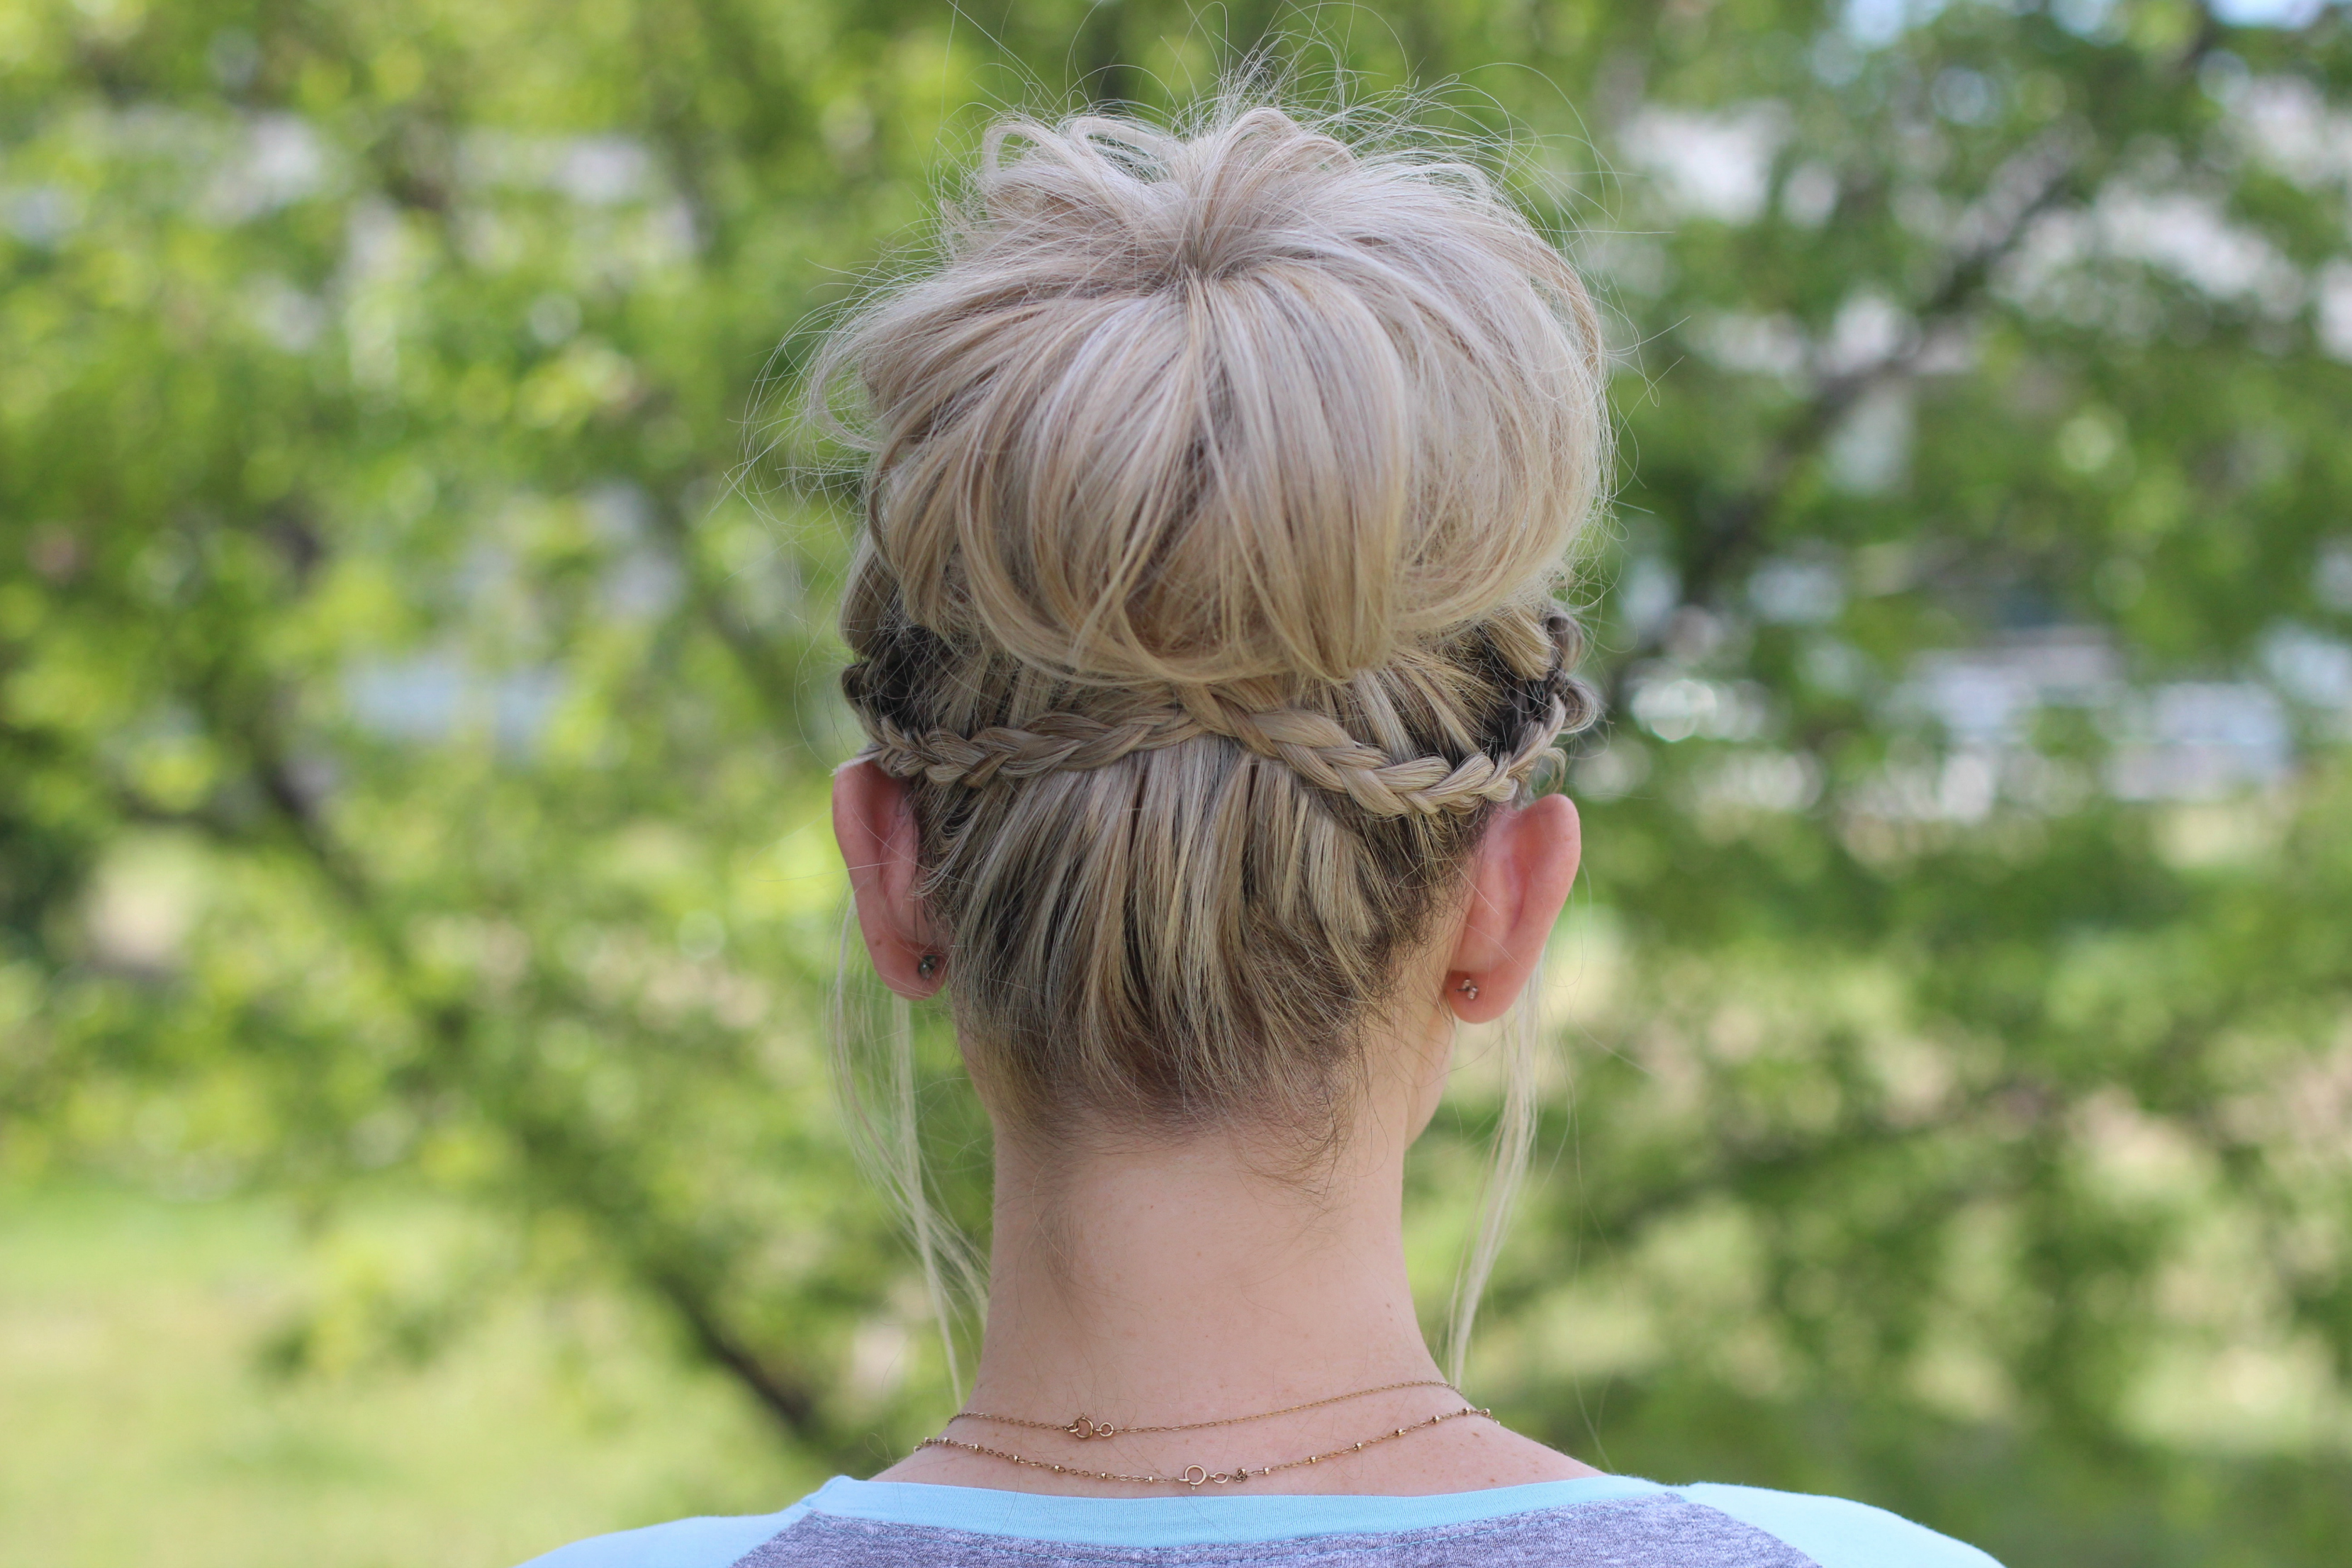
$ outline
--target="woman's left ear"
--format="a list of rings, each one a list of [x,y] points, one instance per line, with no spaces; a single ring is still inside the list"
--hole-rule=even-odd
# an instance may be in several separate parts
[[[932,938],[917,887],[919,878],[919,839],[904,784],[866,759],[845,763],[834,775],[833,826],[849,873],[861,933],[877,974],[891,990],[910,998],[929,997],[945,984],[945,954]]]
[[[1572,803],[1563,795],[1553,795],[1496,813],[1466,866],[1469,896],[1446,975],[1447,1002],[1465,1022],[1488,1022],[1506,1013],[1531,977],[1572,886],[1580,857],[1580,823]]]

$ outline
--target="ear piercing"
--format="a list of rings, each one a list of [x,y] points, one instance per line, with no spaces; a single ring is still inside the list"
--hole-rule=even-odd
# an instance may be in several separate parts
[[[920,956],[918,965],[919,977],[929,980],[935,976],[940,964],[938,953],[927,952]]]
[[[1480,994],[1479,988],[1473,981],[1465,978],[1455,989],[1472,1002],[1476,1001]]]

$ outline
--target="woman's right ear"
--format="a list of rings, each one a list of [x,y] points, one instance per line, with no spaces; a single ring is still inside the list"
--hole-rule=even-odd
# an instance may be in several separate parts
[[[919,837],[905,784],[866,758],[845,763],[835,773],[832,813],[835,836],[848,869],[861,932],[877,973],[894,993],[911,998],[927,998],[946,982],[946,954],[932,938],[916,888],[919,878]]]

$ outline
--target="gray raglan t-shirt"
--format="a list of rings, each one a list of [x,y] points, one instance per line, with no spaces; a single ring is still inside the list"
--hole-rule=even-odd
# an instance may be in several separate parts
[[[1987,1554],[1885,1511],[1843,1500],[1720,1485],[1666,1487],[1636,1479],[1606,1476],[1476,1491],[1412,1497],[1255,1496],[1092,1499],[838,1478],[782,1513],[759,1517],[692,1519],[584,1541],[536,1559],[525,1568],[2000,1568]]]

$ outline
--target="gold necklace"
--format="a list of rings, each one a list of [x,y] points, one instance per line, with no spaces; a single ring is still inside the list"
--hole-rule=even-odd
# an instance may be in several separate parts
[[[1490,1409],[1465,1406],[1344,1447],[1255,1468],[1239,1465],[1228,1471],[1212,1472],[1198,1464],[1189,1465],[1176,1475],[1134,1475],[1088,1469],[1037,1458],[985,1445],[936,1436],[922,1440],[916,1447],[943,1447],[959,1449],[1026,1467],[1108,1482],[1143,1485],[1184,1485],[1195,1490],[1203,1484],[1229,1485],[1353,1454],[1461,1416],[1475,1415],[1492,1419]],[[1226,1425],[1231,1423],[1203,1423],[1199,1426]],[[1049,1430],[1064,1430],[1032,1422]]]
[[[1108,1423],[1097,1423],[1082,1413],[1065,1425],[965,1409],[950,1418],[981,1420],[1035,1430],[1060,1432],[1082,1439],[1108,1438],[1118,1436],[1201,1430],[1262,1420],[1395,1391],[1424,1387],[1444,1387],[1459,1394],[1447,1380],[1435,1379],[1409,1381],[1354,1391],[1274,1410],[1227,1418],[1186,1424],[1119,1427]]]

